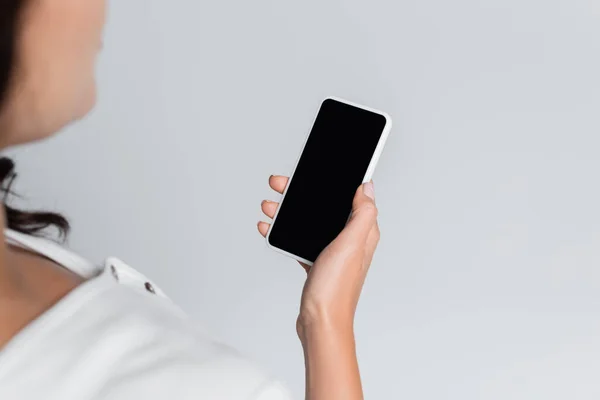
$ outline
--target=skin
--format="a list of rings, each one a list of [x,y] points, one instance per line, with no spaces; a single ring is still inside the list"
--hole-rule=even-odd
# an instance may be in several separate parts
[[[343,232],[324,250],[311,267],[302,265],[307,272],[307,278],[303,291],[297,329],[304,350],[306,370],[306,398],[310,400],[323,399],[339,399],[351,400],[364,398],[356,354],[353,325],[357,305],[380,235],[377,219],[378,211],[375,202],[373,182],[369,182],[358,189],[353,202],[352,216]],[[282,195],[289,179],[281,176],[272,176],[269,181],[271,188]],[[262,201],[262,210],[266,216],[272,219],[279,204],[269,201]],[[265,237],[270,225],[265,222],[259,222],[258,227],[260,233]]]
[[[30,142],[48,137],[72,122],[84,117],[94,106],[96,99],[95,70],[96,58],[101,48],[106,6],[104,0],[28,0],[22,14],[17,47],[16,63],[9,92],[0,112],[0,151],[8,146]],[[0,349],[24,327],[55,304],[59,300],[81,283],[81,279],[48,260],[6,245],[3,230],[0,234]],[[6,226],[4,213],[0,213],[0,223]]]
[[[0,145],[3,149],[8,146],[43,139],[58,132],[67,125],[85,116],[94,107],[96,100],[95,68],[97,57],[102,46],[102,34],[105,21],[106,8],[105,0],[28,0],[22,17],[16,67],[11,90],[0,114]]]
[[[96,99],[95,70],[96,59],[101,47],[106,5],[104,0],[29,0],[23,14],[19,34],[17,61],[8,96],[0,112],[0,150],[9,146],[43,139],[59,131],[70,123],[83,117],[93,108]],[[352,216],[345,230],[320,256],[311,268],[303,264],[307,274],[297,325],[297,331],[304,349],[306,364],[306,399],[353,400],[363,397],[354,340],[354,314],[379,236],[372,182],[359,187],[354,200]],[[2,231],[0,235],[0,349],[28,324],[82,283],[82,279],[47,259],[7,245]],[[282,193],[289,179],[282,176],[272,176],[268,183],[275,192]],[[261,206],[266,216],[272,218],[278,206],[276,202],[264,201]],[[268,232],[269,224],[261,221],[257,228],[263,236]],[[6,226],[4,215],[0,212],[0,222]]]

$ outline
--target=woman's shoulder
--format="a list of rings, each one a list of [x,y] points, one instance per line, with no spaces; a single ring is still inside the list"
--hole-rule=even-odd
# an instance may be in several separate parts
[[[151,398],[196,399],[200,398],[277,400],[290,399],[283,388],[262,368],[235,350],[217,341],[168,298],[156,284],[118,259],[109,258],[103,268],[99,268],[96,276],[82,284],[24,330],[0,354],[0,398],[85,398],[129,399],[144,396]],[[66,250],[44,245],[38,241],[26,242],[30,249],[52,256],[64,265],[75,258]]]
[[[111,372],[104,389],[109,398],[131,398],[142,393],[159,398],[170,396],[174,398],[265,399],[290,399],[283,386],[262,368],[232,348],[217,341],[202,327],[191,319],[171,301],[150,291],[137,291],[121,286],[97,300],[102,304],[110,303],[111,312],[106,314],[110,324],[100,321],[98,328],[103,331],[104,338],[97,338],[96,343],[106,342],[104,347],[111,346],[116,368]]]
[[[114,399],[151,398],[195,399],[203,398],[234,399],[286,400],[290,398],[283,387],[262,368],[235,350],[215,340],[167,298],[116,283],[110,273],[104,273],[77,289],[22,335],[7,351],[7,359],[3,360],[0,352],[0,399],[17,393],[22,398],[106,398]],[[2,361],[8,362],[3,369]]]

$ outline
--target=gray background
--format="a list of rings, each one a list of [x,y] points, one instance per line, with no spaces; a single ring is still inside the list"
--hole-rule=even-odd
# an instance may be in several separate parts
[[[394,117],[395,126],[375,177],[383,237],[357,315],[357,337],[366,395],[370,399],[588,399],[600,397],[600,191],[598,184],[600,133],[600,7],[595,0],[494,0],[244,1],[222,2],[126,0],[112,3],[105,50],[99,67],[100,103],[89,119],[46,143],[15,150],[21,174],[18,189],[36,205],[66,211],[75,226],[70,246],[97,262],[109,255],[116,255],[153,277],[176,301],[219,336],[256,359],[289,384],[300,399],[303,392],[303,361],[294,326],[304,272],[292,261],[269,251],[256,231],[260,200],[272,196],[266,185],[269,173],[290,173],[320,100],[333,94],[385,110]]]

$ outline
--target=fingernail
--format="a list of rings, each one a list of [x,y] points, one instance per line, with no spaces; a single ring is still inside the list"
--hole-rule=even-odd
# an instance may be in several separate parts
[[[375,195],[373,182],[371,181],[372,182],[368,182],[363,185],[363,192],[365,195],[373,200],[375,200]]]

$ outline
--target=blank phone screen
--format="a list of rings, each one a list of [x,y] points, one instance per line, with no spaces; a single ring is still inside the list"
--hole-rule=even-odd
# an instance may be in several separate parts
[[[387,122],[385,116],[334,100],[328,99],[323,102],[279,210],[269,236],[269,243],[275,247],[307,260],[314,262],[320,253],[338,236],[345,226],[351,213],[354,195],[363,181]]]

